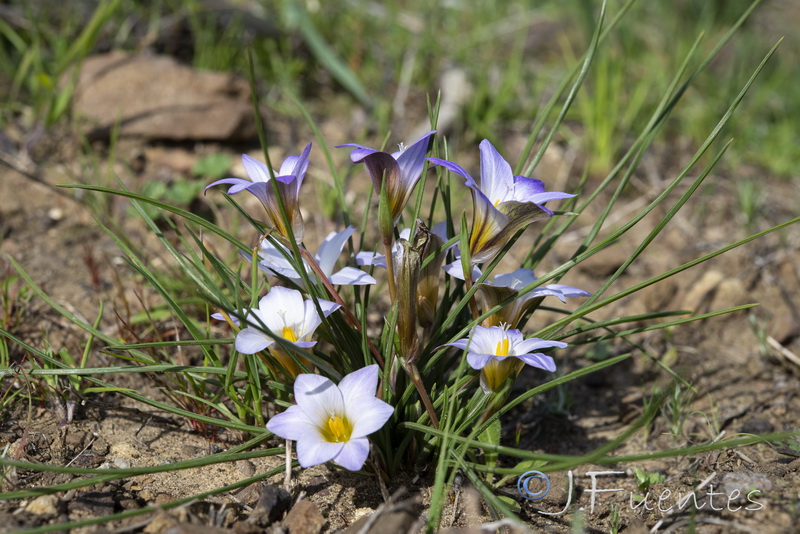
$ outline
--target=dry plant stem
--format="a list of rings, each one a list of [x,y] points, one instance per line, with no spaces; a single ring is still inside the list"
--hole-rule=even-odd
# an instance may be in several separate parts
[[[426,390],[417,367],[413,361],[411,362],[407,362],[404,367],[409,377],[417,390],[435,429],[439,430],[439,422],[429,396]]]
[[[386,267],[391,303],[395,303],[397,298],[394,273],[394,267],[392,250],[393,240],[392,235],[383,236],[383,243],[385,251]]]
[[[285,458],[285,470],[284,485],[288,492],[290,490],[291,476],[291,466],[292,462],[291,458],[292,452],[291,440],[285,440],[286,455]]]
[[[338,305],[339,304],[345,313],[346,320],[363,335],[365,335],[361,328],[361,324],[348,308],[325,274],[321,270],[313,256],[303,247],[299,247],[302,256],[308,263],[325,286],[328,292]],[[377,349],[368,337],[366,339],[371,352],[377,363],[384,369],[384,361]]]

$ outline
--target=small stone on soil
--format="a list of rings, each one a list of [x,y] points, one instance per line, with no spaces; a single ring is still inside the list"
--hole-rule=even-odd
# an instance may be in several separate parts
[[[321,531],[325,521],[318,508],[313,502],[307,500],[303,500],[295,504],[292,508],[284,521],[284,525],[290,534],[317,534]]]

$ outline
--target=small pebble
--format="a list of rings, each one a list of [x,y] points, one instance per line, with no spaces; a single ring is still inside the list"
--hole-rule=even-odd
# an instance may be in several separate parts
[[[57,506],[59,501],[55,495],[41,495],[33,500],[25,507],[25,511],[38,516],[54,516],[58,514]]]

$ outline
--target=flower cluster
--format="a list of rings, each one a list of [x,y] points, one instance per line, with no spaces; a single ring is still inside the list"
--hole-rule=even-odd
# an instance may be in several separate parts
[[[567,346],[565,342],[525,337],[522,331],[529,316],[548,295],[560,299],[589,296],[587,291],[561,284],[540,285],[532,270],[521,268],[508,274],[495,274],[468,293],[472,320],[468,338],[457,339],[456,330],[467,331],[464,324],[452,324],[454,301],[481,278],[486,264],[494,260],[519,231],[533,222],[555,215],[545,204],[575,196],[564,192],[547,192],[541,180],[513,174],[511,167],[487,139],[480,143],[480,183],[455,162],[428,156],[437,132],[433,131],[393,153],[348,143],[352,163],[364,163],[378,199],[377,228],[381,243],[357,252],[354,226],[326,235],[315,255],[305,249],[303,220],[299,208],[301,186],[308,167],[311,144],[298,156],[288,156],[277,171],[248,156],[242,157],[249,179],[227,178],[208,185],[229,185],[228,195],[246,190],[259,199],[274,230],[260,241],[253,253],[241,252],[283,288],[274,284],[253,309],[229,310],[214,317],[227,317],[237,332],[234,347],[240,354],[259,355],[269,371],[294,386],[294,404],[268,421],[267,428],[276,435],[297,442],[297,457],[302,468],[331,461],[349,470],[361,470],[370,453],[368,436],[381,430],[395,414],[402,419],[404,411],[395,403],[415,392],[432,426],[438,426],[437,409],[428,392],[448,386],[436,382],[457,366],[443,364],[437,372],[423,373],[416,364],[452,347],[459,348],[481,383],[476,395],[495,395],[527,365],[550,372],[557,370],[554,359],[543,351]],[[436,167],[460,176],[472,195],[472,224],[461,230],[461,243],[448,239],[447,228],[457,231],[451,222],[429,226],[419,219],[403,231],[398,228],[411,195],[427,172]],[[384,278],[389,291],[385,328],[393,329],[379,340],[368,339],[363,312],[349,306],[339,292],[349,286],[353,303],[368,304],[370,295],[383,287],[373,275]],[[455,292],[450,286],[442,293],[444,273],[454,277]],[[315,335],[319,331],[330,344],[318,351]],[[346,264],[337,265],[348,242]],[[460,356],[451,352],[445,363]]]

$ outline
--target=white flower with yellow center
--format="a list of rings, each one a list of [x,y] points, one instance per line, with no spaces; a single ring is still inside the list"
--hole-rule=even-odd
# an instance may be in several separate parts
[[[394,411],[393,407],[375,396],[378,383],[378,365],[371,365],[345,376],[337,386],[329,379],[319,375],[301,374],[297,376],[294,387],[296,405],[289,407],[286,411],[271,418],[266,426],[269,431],[285,439],[296,441],[297,459],[303,468],[331,461],[352,471],[361,469],[369,454],[369,442],[366,436],[379,430],[388,420]]]
[[[254,354],[268,348],[275,342],[264,330],[265,326],[273,335],[281,337],[301,348],[309,348],[314,346],[316,342],[307,340],[322,322],[312,299],[304,301],[299,291],[281,287],[275,287],[259,301],[259,307],[250,309],[247,318],[247,326],[236,335],[235,346],[236,350],[244,354]],[[319,305],[326,318],[341,305],[318,298]]]
[[[565,348],[567,343],[536,338],[524,339],[522,331],[501,326],[486,327],[476,326],[470,337],[447,344],[467,351],[467,361],[471,367],[482,371],[481,384],[484,390],[488,392],[496,391],[505,379],[514,372],[519,372],[523,363],[552,372],[556,369],[553,358],[535,351],[552,347]]]

